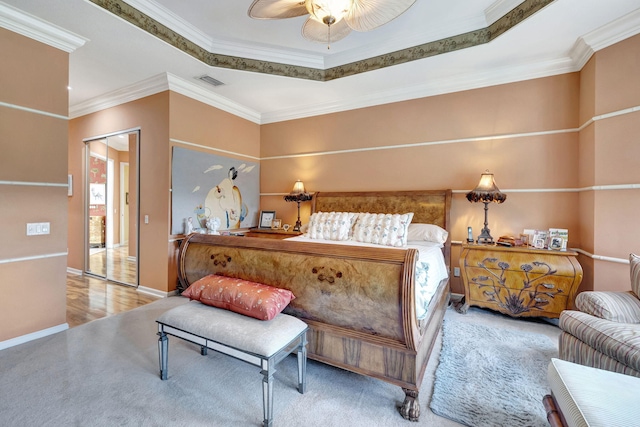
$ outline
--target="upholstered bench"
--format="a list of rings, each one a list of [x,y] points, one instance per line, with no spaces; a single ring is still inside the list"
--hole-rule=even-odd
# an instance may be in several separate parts
[[[640,419],[640,408],[637,403],[640,392],[640,378],[623,374],[581,365],[555,358],[549,363],[547,376],[552,394],[544,397],[543,401],[547,414],[548,421],[552,427],[561,426],[619,427],[626,426],[637,426]]]
[[[208,348],[260,367],[263,375],[263,426],[273,426],[273,377],[276,365],[289,354],[297,350],[298,376],[298,391],[304,394],[306,386],[306,361],[307,357],[306,338],[307,324],[292,316],[281,313],[270,320],[264,321],[226,310],[206,305],[195,300],[165,312],[158,319],[160,376],[162,380],[167,380],[168,358],[168,334],[201,346],[201,355],[206,355]]]

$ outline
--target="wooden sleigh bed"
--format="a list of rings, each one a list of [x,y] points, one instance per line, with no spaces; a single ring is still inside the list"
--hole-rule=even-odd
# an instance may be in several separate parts
[[[253,281],[291,290],[296,297],[283,312],[303,319],[309,325],[308,340],[308,357],[338,367],[400,386],[406,395],[404,401],[398,409],[404,418],[417,422],[420,414],[418,396],[425,369],[439,331],[450,297],[448,277],[437,282],[433,296],[420,320],[416,313],[416,270],[418,262],[418,250],[412,248],[368,247],[247,237],[190,234],[181,244],[178,260],[179,289],[184,290],[195,281],[209,274],[217,274]],[[412,223],[435,224],[448,231],[451,190],[433,191],[334,193],[316,193],[312,202],[314,212],[414,213]],[[447,271],[450,265],[450,237],[442,246]]]

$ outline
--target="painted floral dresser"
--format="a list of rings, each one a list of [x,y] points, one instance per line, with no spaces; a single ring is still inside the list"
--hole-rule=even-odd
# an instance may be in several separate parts
[[[582,280],[583,271],[576,258],[577,253],[572,251],[558,251],[525,247],[507,247],[494,245],[464,244],[460,259],[461,273],[465,291],[464,303],[458,311],[465,313],[470,305],[487,308],[515,317],[531,317],[535,316],[557,318],[563,310],[573,308],[576,293]]]

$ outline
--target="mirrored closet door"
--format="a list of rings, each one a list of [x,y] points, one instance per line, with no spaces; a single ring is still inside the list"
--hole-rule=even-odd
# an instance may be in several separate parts
[[[138,231],[139,133],[138,130],[86,140],[86,180],[85,184],[86,216],[86,253],[85,273],[132,286],[138,286]]]

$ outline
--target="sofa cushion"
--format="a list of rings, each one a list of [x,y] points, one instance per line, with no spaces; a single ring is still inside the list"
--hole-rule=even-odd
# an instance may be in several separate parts
[[[580,293],[576,298],[575,303],[576,308],[581,311],[603,319],[609,320],[622,323],[640,323],[640,299],[632,292],[593,292],[589,291]]]
[[[191,284],[182,294],[192,300],[197,300],[204,304],[228,310],[262,320],[271,320],[284,309],[295,296],[291,291],[241,279],[222,276],[211,274],[200,279]]]
[[[615,322],[598,318],[582,312],[570,310],[566,310],[561,313],[558,327],[598,351],[637,371],[640,371],[640,324],[631,324]]]

